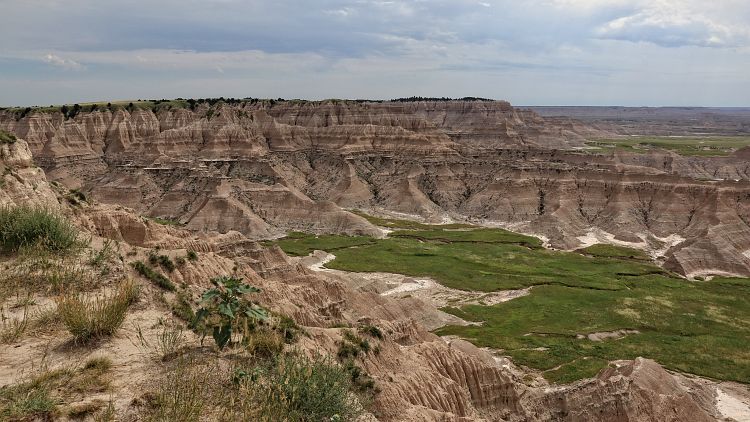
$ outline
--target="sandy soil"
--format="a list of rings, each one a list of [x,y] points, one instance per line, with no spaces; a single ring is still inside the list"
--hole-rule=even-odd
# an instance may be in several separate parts
[[[739,422],[750,422],[750,393],[745,386],[729,385],[730,383],[717,385],[716,390],[717,410],[726,418]]]

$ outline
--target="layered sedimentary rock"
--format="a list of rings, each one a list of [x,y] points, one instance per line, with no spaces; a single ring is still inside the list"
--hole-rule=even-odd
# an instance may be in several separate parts
[[[600,373],[595,379],[553,388],[527,385],[517,370],[497,362],[491,355],[462,340],[446,341],[428,332],[412,318],[426,304],[417,300],[399,300],[351,288],[338,274],[312,271],[286,256],[278,247],[266,248],[236,231],[198,233],[159,224],[137,215],[134,210],[117,205],[79,203],[72,206],[65,201],[66,190],[49,186],[43,171],[31,165],[31,156],[21,140],[0,154],[0,168],[7,169],[19,183],[2,185],[3,204],[56,206],[96,242],[115,240],[118,250],[130,252],[121,256],[121,271],[136,280],[141,280],[128,263],[145,259],[152,247],[174,258],[190,250],[200,252],[200,260],[186,261],[169,273],[170,279],[183,287],[183,294],[198,296],[209,284],[210,278],[231,273],[262,289],[258,299],[262,305],[293,318],[306,332],[297,346],[304,352],[335,354],[344,331],[339,326],[365,323],[380,327],[384,338],[376,340],[379,353],[369,353],[358,362],[375,381],[378,391],[370,408],[373,416],[382,421],[637,421],[708,421],[720,417],[714,386],[668,373],[654,362],[641,359],[619,362]],[[12,347],[0,348],[0,386],[16,382],[30,362],[44,361],[46,365],[66,368],[84,356],[110,356],[113,361],[113,381],[106,397],[127,420],[139,420],[137,409],[149,380],[156,372],[150,354],[136,351],[129,333],[102,340],[81,350],[68,346],[66,336],[49,338],[30,336]],[[153,333],[169,315],[163,304],[164,292],[146,282],[140,284],[143,298],[131,312],[122,332],[139,323],[145,333]],[[223,208],[219,201],[214,207]]]
[[[174,219],[197,231],[238,231],[253,239],[275,237],[289,230],[379,235],[378,229],[344,209],[378,209],[410,214],[438,222],[446,218],[501,225],[546,237],[554,248],[575,248],[594,241],[617,243],[648,249],[671,269],[687,275],[750,273],[750,166],[742,150],[728,157],[686,157],[656,150],[646,154],[627,152],[594,153],[586,150],[585,139],[608,135],[595,127],[567,118],[546,118],[500,101],[376,102],[333,101],[315,102],[248,102],[232,105],[203,103],[191,109],[126,110],[83,112],[68,120],[60,113],[32,112],[21,118],[8,111],[0,112],[0,126],[27,140],[38,161],[51,178],[72,187],[80,187],[99,201],[125,205],[143,214]]]

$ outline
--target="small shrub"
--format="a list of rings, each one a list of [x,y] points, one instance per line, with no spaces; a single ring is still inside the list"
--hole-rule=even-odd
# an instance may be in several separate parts
[[[15,143],[17,139],[14,135],[3,130],[0,130],[0,144],[11,144]]]
[[[383,339],[384,337],[382,332],[378,327],[371,325],[366,325],[359,327],[359,332],[370,336],[377,339]]]
[[[174,263],[169,256],[162,254],[157,254],[152,251],[149,255],[149,263],[154,266],[159,265],[161,266],[169,272],[173,272],[176,267]]]
[[[196,252],[192,250],[189,250],[186,256],[189,261],[196,261],[198,260],[198,256]]]
[[[107,405],[98,413],[93,417],[94,422],[114,422],[117,420],[117,416],[115,408],[114,403],[110,400]]]
[[[356,336],[351,330],[343,330],[343,338],[340,344],[339,352],[338,353],[340,358],[353,357],[357,357],[360,353],[365,354],[369,353],[370,349],[369,341]]]
[[[176,290],[175,285],[166,277],[150,268],[140,261],[136,261],[131,264],[138,273],[154,283],[158,286],[167,290],[172,291]]]
[[[344,370],[349,374],[353,387],[360,392],[365,393],[373,392],[375,388],[375,382],[366,372],[356,365],[352,359],[346,361],[343,365]]]
[[[104,243],[101,249],[97,251],[95,250],[92,251],[90,260],[89,264],[97,268],[104,269],[106,264],[111,261],[114,257],[116,252],[115,247],[116,243],[108,238]]]
[[[180,257],[175,258],[175,263],[176,265],[181,267],[185,265],[186,264],[186,260],[185,258],[180,256]]]
[[[183,291],[179,291],[176,296],[176,301],[171,307],[172,313],[179,318],[188,323],[190,328],[194,328],[195,318],[195,313],[193,310],[188,294]]]
[[[311,359],[295,355],[290,355],[282,358],[273,366],[258,376],[246,377],[241,383],[240,390],[244,403],[240,406],[245,412],[244,419],[262,421],[354,421],[362,414],[363,410],[357,399],[349,392],[352,387],[351,377],[344,369],[327,359],[319,357]]]
[[[0,207],[0,250],[8,252],[16,252],[25,246],[40,245],[51,252],[63,252],[69,250],[75,246],[77,242],[78,233],[74,226],[61,216],[45,208],[20,206],[18,207]]]
[[[49,389],[45,386],[38,386],[23,384],[22,385],[0,388],[0,419],[5,420],[51,420],[57,403],[51,396]]]
[[[267,330],[257,330],[248,337],[247,344],[247,349],[250,354],[257,358],[264,359],[274,359],[282,353],[284,346],[284,338],[275,331]]]
[[[77,205],[89,203],[85,193],[77,189],[72,189],[66,196],[66,198],[71,205]]]
[[[264,321],[268,319],[268,313],[258,305],[243,298],[244,294],[261,292],[260,290],[244,283],[239,278],[223,276],[210,280],[215,287],[204,292],[201,299],[201,307],[196,315],[196,326],[203,324],[207,329],[211,329],[212,335],[219,349],[223,349],[232,339],[232,335],[238,332],[244,339],[257,321]]]
[[[84,342],[96,338],[111,335],[122,325],[128,308],[137,298],[139,289],[134,283],[127,281],[122,284],[114,294],[98,296],[91,298],[85,298],[80,295],[64,296],[57,300],[58,312],[65,326],[74,337],[76,342]]]
[[[301,330],[294,320],[288,316],[281,314],[277,316],[278,320],[275,324],[275,330],[281,334],[285,342],[290,344],[296,341]]]

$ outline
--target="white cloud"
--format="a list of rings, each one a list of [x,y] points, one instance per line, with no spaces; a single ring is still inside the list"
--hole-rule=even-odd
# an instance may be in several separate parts
[[[71,59],[64,58],[52,53],[49,53],[43,56],[43,61],[52,65],[63,68],[69,70],[81,70],[85,69],[85,66]]]
[[[668,47],[691,45],[707,47],[729,47],[740,46],[750,41],[750,33],[747,27],[747,22],[734,22],[730,16],[722,15],[708,3],[679,0],[661,0],[648,3],[634,13],[609,21],[595,30],[597,36],[607,39],[614,39],[638,42],[645,41]]]

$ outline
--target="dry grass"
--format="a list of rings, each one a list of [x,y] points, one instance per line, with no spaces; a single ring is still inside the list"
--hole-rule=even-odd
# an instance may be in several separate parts
[[[260,329],[255,331],[247,337],[247,350],[250,355],[258,359],[263,359],[267,360],[274,359],[282,353],[285,344],[284,339],[279,333],[266,329]]]
[[[13,343],[20,339],[29,326],[30,322],[28,305],[24,305],[23,313],[20,318],[11,317],[7,317],[2,309],[0,309],[0,343],[5,344]]]
[[[140,346],[148,351],[152,355],[158,359],[162,360],[166,360],[172,357],[176,356],[185,343],[185,338],[184,329],[181,325],[172,323],[164,324],[159,333],[153,341],[148,341],[140,326],[135,326]]]
[[[183,356],[171,362],[165,369],[165,375],[152,386],[152,391],[144,396],[147,406],[143,408],[140,420],[153,421],[193,421],[204,420],[273,422],[280,421],[295,422],[318,421],[354,421],[362,412],[362,407],[352,389],[351,375],[345,369],[333,362],[323,358],[309,359],[296,355],[284,355],[270,361],[245,358],[239,367],[217,359],[208,359],[204,356]]]
[[[13,263],[0,271],[0,299],[15,296],[22,296],[37,293],[49,295],[60,294],[74,290],[93,289],[97,284],[86,264],[79,255],[71,253],[63,255],[51,253],[39,245],[21,248]]]
[[[76,342],[85,342],[89,340],[113,334],[123,324],[128,307],[138,298],[139,288],[131,281],[124,281],[115,292],[108,295],[97,295],[90,298],[80,294],[64,296],[57,299],[58,313],[68,331],[74,336]]]
[[[169,422],[174,421],[197,422],[207,413],[208,407],[220,397],[217,390],[217,380],[221,378],[222,371],[216,366],[199,362],[192,358],[181,358],[171,366],[165,377],[159,380],[154,392],[148,395],[149,407],[143,416],[143,420],[155,422]]]
[[[91,394],[107,391],[110,385],[108,373],[111,367],[111,362],[108,358],[100,357],[91,359],[79,368],[59,368],[51,371],[45,367],[25,380],[17,384],[0,388],[0,420],[7,421],[53,420],[58,413],[58,405],[79,401]]]

